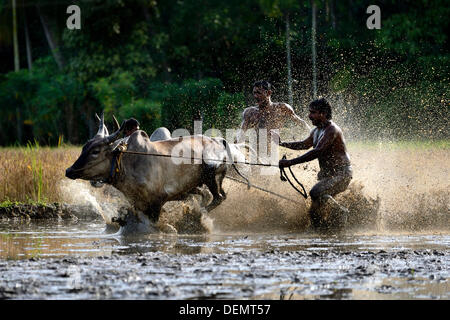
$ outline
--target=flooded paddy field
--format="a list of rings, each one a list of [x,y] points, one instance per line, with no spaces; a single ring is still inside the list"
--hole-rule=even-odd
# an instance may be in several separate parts
[[[68,222],[19,223],[9,222],[0,224],[0,298],[5,299],[450,299],[450,235],[441,232],[417,234],[400,233],[388,234],[319,235],[312,233],[233,233],[194,235],[178,235],[158,234],[127,237],[103,234],[104,223],[101,219],[87,222]]]
[[[281,182],[277,176],[252,178],[252,183],[282,194],[296,202],[283,200],[226,179],[223,184],[228,197],[219,207],[205,215],[197,210],[195,201],[166,207],[161,219],[176,227],[178,234],[157,233],[126,236],[104,232],[107,224],[128,206],[120,195],[106,187],[94,188],[87,182],[62,180],[59,189],[66,205],[79,208],[70,212],[76,218],[34,219],[31,213],[24,219],[12,217],[0,220],[0,299],[9,299],[291,299],[450,299],[450,210],[448,145],[442,148],[392,147],[381,145],[350,147],[355,176],[348,190],[337,196],[337,200],[348,208],[353,222],[340,232],[321,233],[310,231],[307,213],[309,199],[305,201],[291,188]],[[293,169],[308,190],[315,184],[318,166],[313,163]]]

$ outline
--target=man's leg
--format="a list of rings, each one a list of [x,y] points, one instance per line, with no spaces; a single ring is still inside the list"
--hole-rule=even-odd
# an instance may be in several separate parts
[[[326,192],[327,178],[319,181],[316,185],[314,185],[310,192],[310,195],[312,202],[308,213],[310,217],[312,226],[315,228],[321,227],[320,226],[322,218],[320,212],[320,210],[323,204],[323,196]]]
[[[320,206],[321,208],[320,200],[318,199],[312,199],[312,202],[310,207],[309,212],[308,211],[311,221],[311,223],[314,228],[318,228],[320,225],[321,221],[321,217],[319,212]]]
[[[323,204],[327,203],[325,202],[329,202],[331,203],[333,207],[337,208],[343,212],[348,213],[348,209],[343,206],[336,201],[332,196],[328,194],[325,194],[322,196],[323,200]]]
[[[340,204],[331,196],[327,194],[326,194],[322,197],[325,199],[324,203],[328,203],[331,207],[330,215],[328,217],[328,221],[330,225],[331,226],[338,227],[342,227],[346,225],[348,220],[349,210],[345,207]]]
[[[319,210],[329,201],[333,207],[338,209],[340,212],[339,219],[342,219],[342,223],[346,222],[348,213],[348,209],[339,204],[333,197],[333,196],[346,190],[351,180],[351,176],[338,176],[325,178],[321,180],[311,189],[310,194],[312,202],[309,212],[312,223],[315,228],[321,225],[322,219]]]

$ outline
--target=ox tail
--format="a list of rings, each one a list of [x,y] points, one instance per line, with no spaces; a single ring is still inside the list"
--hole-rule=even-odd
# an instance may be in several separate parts
[[[222,142],[227,152],[228,157],[231,162],[233,167],[239,176],[240,176],[247,182],[247,186],[249,190],[251,188],[251,184],[248,178],[241,174],[234,163],[232,154],[231,149],[228,143],[225,139],[222,139]],[[244,145],[245,146],[251,149],[251,147]]]

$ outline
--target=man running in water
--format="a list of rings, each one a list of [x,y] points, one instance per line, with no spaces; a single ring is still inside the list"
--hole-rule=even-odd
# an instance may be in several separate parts
[[[309,212],[312,224],[316,228],[321,226],[322,218],[318,212],[321,206],[329,200],[342,211],[344,221],[345,221],[348,210],[340,205],[334,200],[333,196],[346,190],[352,178],[352,170],[342,131],[331,119],[332,118],[331,105],[323,98],[312,101],[309,107],[309,118],[314,126],[316,126],[305,140],[296,142],[280,142],[280,146],[295,150],[305,150],[313,147],[313,149],[299,157],[289,160],[279,160],[279,167],[283,168],[317,159],[319,160],[320,171],[318,175],[319,182],[311,189],[310,194],[312,202]]]
[[[301,126],[304,130],[309,132],[310,128],[306,122],[298,116],[295,113],[292,107],[288,104],[281,102],[271,102],[272,87],[269,81],[258,81],[253,84],[253,95],[258,105],[246,108],[243,113],[243,119],[237,141],[238,143],[243,141],[244,135],[247,130],[251,128],[256,129],[257,138],[266,138],[267,146],[267,151],[270,152],[270,143],[273,139],[278,140],[278,135],[272,133],[271,130],[284,128],[286,122],[290,120]],[[267,137],[262,137],[258,134],[260,129],[265,129],[267,133]]]

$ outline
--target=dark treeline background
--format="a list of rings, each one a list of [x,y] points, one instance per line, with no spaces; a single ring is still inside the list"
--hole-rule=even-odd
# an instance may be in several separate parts
[[[160,126],[192,129],[192,119],[203,118],[205,128],[231,128],[239,125],[243,108],[252,103],[251,86],[255,80],[267,79],[275,85],[274,100],[291,102],[297,113],[305,118],[308,104],[314,97],[314,81],[316,73],[317,95],[326,97],[332,102],[336,117],[350,138],[394,138],[435,139],[448,138],[450,57],[449,50],[450,1],[400,0],[373,1],[353,0],[121,0],[0,0],[0,145],[22,144],[35,140],[42,144],[56,145],[62,141],[77,144],[83,143],[96,132],[97,125],[94,114],[103,110],[110,125],[113,114],[121,120],[134,116],[148,132]],[[67,7],[75,3],[81,8],[81,30],[70,30],[66,27]],[[365,26],[369,15],[366,10],[371,3],[381,7],[381,30],[370,30]],[[314,69],[312,52],[314,46],[317,55]],[[316,32],[311,28],[315,20]],[[18,45],[14,51],[14,38]]]

